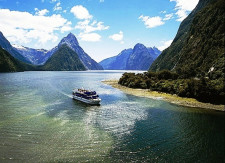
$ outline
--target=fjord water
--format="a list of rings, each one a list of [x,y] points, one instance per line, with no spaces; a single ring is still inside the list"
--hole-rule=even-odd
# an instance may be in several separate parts
[[[224,161],[224,113],[210,110],[184,107],[175,105],[156,99],[148,99],[125,94],[119,90],[104,84],[100,81],[108,79],[119,79],[123,72],[119,71],[89,71],[85,72],[36,72],[4,73],[0,74],[0,162],[8,162],[12,161],[21,162],[83,162],[87,161],[94,162],[121,162],[134,161],[159,162],[219,162]],[[102,100],[101,106],[91,106],[75,101],[71,97],[72,89],[81,87],[90,88],[96,91],[100,96]]]

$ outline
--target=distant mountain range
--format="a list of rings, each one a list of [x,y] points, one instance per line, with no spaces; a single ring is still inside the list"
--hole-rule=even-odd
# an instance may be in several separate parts
[[[156,47],[150,48],[145,47],[143,44],[138,43],[138,44],[135,45],[133,49],[126,49],[116,56],[105,59],[98,63],[105,69],[108,70],[148,70],[150,66],[156,58],[160,55],[161,51],[159,51]]]
[[[225,15],[224,8],[224,0],[200,0],[197,6],[181,24],[178,31],[176,36],[173,41],[170,47],[163,51],[161,55],[155,60],[150,69],[150,70],[155,71],[159,71],[165,69],[171,70],[188,77],[203,76],[208,76],[209,72],[212,79],[224,78],[225,69],[224,40],[224,29],[225,23],[224,19]]]
[[[70,33],[65,37],[63,38],[57,46],[48,52],[47,51],[46,57],[51,57],[53,53],[57,51],[63,44],[65,44],[75,52],[76,52],[79,57],[79,58],[85,67],[86,69],[91,70],[103,70],[102,66],[100,65],[94,60],[86,53],[84,51],[79,45],[79,44],[75,36],[71,33]]]
[[[33,65],[41,65],[45,63],[46,62],[46,58],[48,59],[47,55],[46,55],[48,51],[49,50],[41,49],[35,49],[22,46],[20,46],[13,44],[15,45],[12,45],[14,49],[18,52],[25,58],[30,61]]]
[[[80,70],[103,70],[103,66],[107,70],[111,69],[114,70],[147,70],[150,66],[152,62],[156,59],[161,52],[155,47],[151,48],[147,48],[142,44],[136,44],[133,49],[125,49],[117,56],[106,59],[98,63],[91,58],[80,46],[75,36],[71,33],[70,33],[60,41],[58,45],[50,50],[40,49],[34,49],[22,46],[14,45],[12,46],[8,40],[4,37],[2,33],[0,33],[0,46],[15,58],[22,63],[22,62],[33,65],[26,65],[24,70],[30,70],[30,68],[33,70],[39,70],[60,71],[69,70],[73,71]],[[79,60],[77,60],[77,55]]]
[[[45,70],[58,71],[69,70],[73,71],[80,70],[103,70],[102,66],[95,61],[86,53],[84,51],[79,45],[79,44],[75,36],[71,33],[70,33],[60,41],[60,42],[57,46],[52,49],[48,51],[44,49],[34,49],[26,47],[15,45],[12,46],[9,41],[5,38],[3,34],[0,31],[0,46],[15,58],[19,61],[23,62],[24,63],[36,65],[37,66],[29,66],[28,64],[24,70],[29,70],[30,67],[35,68],[35,70]],[[64,59],[62,63],[62,60],[55,61],[57,60],[55,58],[61,59],[65,57],[58,56],[59,54],[64,55],[71,59],[72,60]],[[49,60],[47,67],[45,64]],[[55,66],[52,64],[60,65],[62,65],[60,66]],[[65,54],[61,51],[65,50]],[[68,54],[69,51],[72,54]],[[77,58],[77,55],[79,60],[78,62]],[[53,60],[51,57],[54,56]],[[61,49],[62,45],[64,47]],[[70,48],[70,50],[67,49]],[[71,64],[73,65],[68,65]]]

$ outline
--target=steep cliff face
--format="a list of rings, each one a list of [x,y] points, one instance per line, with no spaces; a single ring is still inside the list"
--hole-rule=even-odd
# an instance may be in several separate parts
[[[17,60],[13,57],[5,50],[0,47],[0,72],[13,72],[24,71],[23,65]]]
[[[163,51],[161,55],[155,60],[149,70],[157,71],[165,69],[176,71],[180,74],[185,74],[188,76],[206,76],[210,71],[212,78],[219,78],[223,76],[224,70],[224,12],[224,0],[200,0],[197,6],[192,12],[181,24],[174,40],[170,47]]]
[[[14,48],[10,43],[4,36],[2,32],[0,30],[0,46],[5,50],[12,56],[17,59],[25,63],[26,63],[30,64],[31,62],[27,59],[14,49]]]

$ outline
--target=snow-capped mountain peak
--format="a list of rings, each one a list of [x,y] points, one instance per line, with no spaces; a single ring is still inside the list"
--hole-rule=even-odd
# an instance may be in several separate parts
[[[18,52],[24,57],[32,63],[32,64],[37,65],[43,64],[43,59],[44,59],[47,52],[47,50],[43,49],[35,49],[26,47],[19,45],[14,44],[12,45],[14,49]]]
[[[26,49],[24,46],[20,45],[12,44],[13,47],[17,49],[20,49],[23,50],[21,49],[26,50]]]
[[[70,33],[60,41],[59,46],[64,45],[62,44],[66,44],[70,47],[77,46],[79,46],[79,44],[76,37],[74,37],[76,36],[71,33]]]

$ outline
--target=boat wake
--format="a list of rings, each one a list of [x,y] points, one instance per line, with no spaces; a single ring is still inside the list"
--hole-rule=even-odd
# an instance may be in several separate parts
[[[49,84],[52,88],[61,94],[64,94],[62,95],[66,96],[70,98],[73,98],[73,96],[62,91],[55,87],[50,84]]]
[[[61,91],[57,90],[58,92],[70,98],[73,98],[73,96],[65,93]]]

